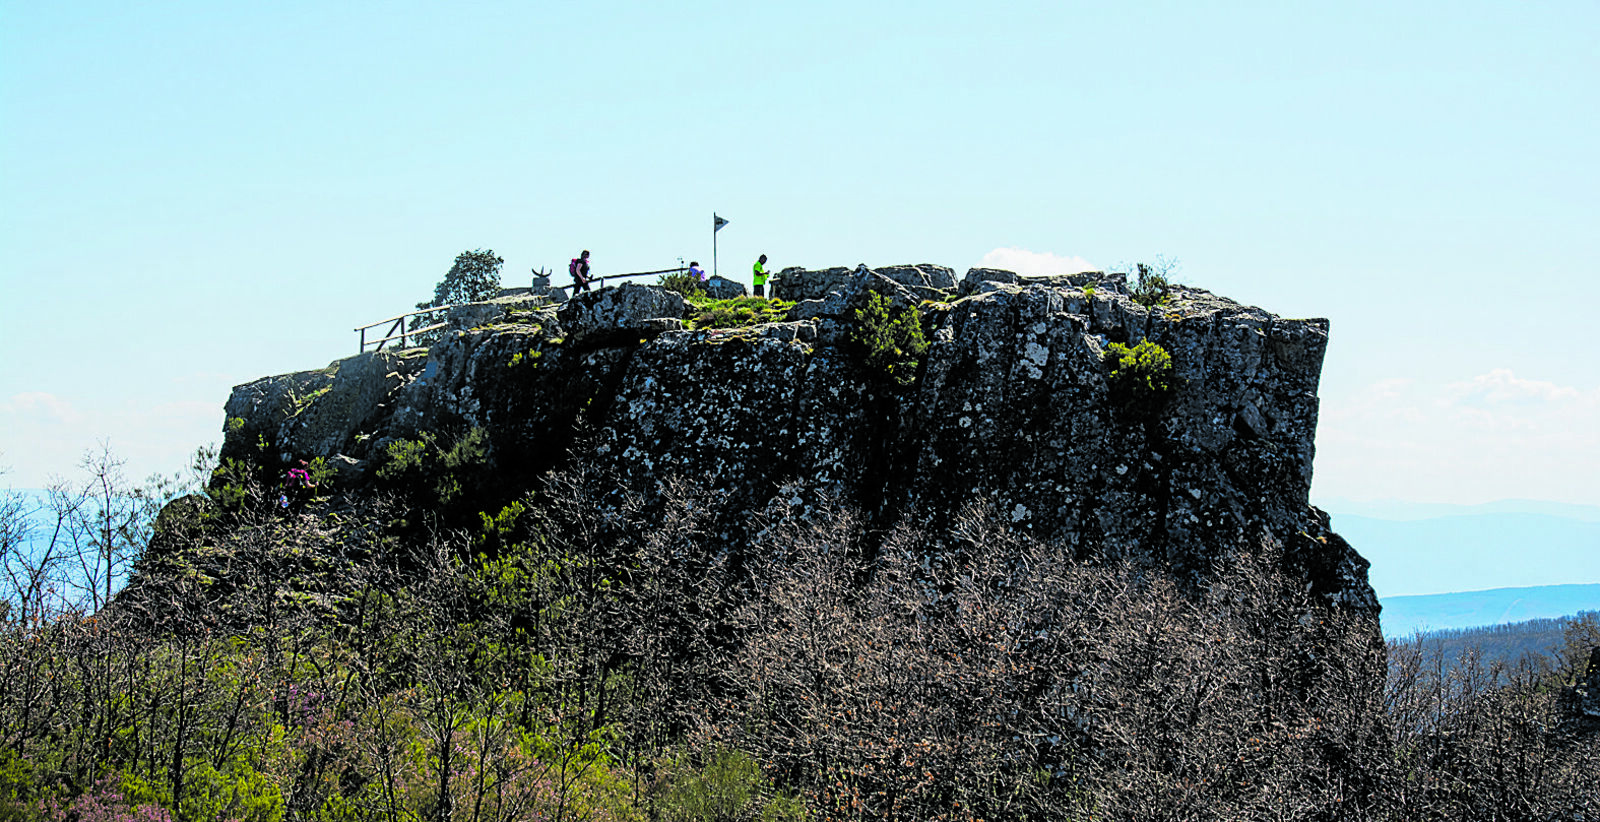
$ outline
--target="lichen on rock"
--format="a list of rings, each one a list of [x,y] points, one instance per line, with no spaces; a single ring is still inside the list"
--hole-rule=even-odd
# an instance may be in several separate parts
[[[730,501],[724,532],[733,544],[752,516],[778,495],[803,509],[823,498],[853,504],[884,528],[899,522],[940,527],[973,501],[990,503],[1020,529],[1070,545],[1081,556],[1121,557],[1162,564],[1195,583],[1239,551],[1269,540],[1326,600],[1366,610],[1377,608],[1361,559],[1308,503],[1318,403],[1316,392],[1329,327],[1325,320],[1287,320],[1195,288],[1174,287],[1170,301],[1152,309],[1131,301],[1121,275],[1081,274],[1040,279],[975,268],[959,281],[947,267],[918,265],[783,270],[774,291],[796,302],[786,321],[726,331],[683,330],[689,307],[679,294],[635,284],[574,297],[535,323],[489,326],[452,335],[419,357],[361,355],[327,369],[255,381],[235,389],[227,414],[245,420],[229,441],[266,432],[286,459],[345,456],[345,465],[370,465],[382,444],[425,431],[487,430],[495,469],[526,476],[566,464],[575,448],[625,486],[646,494],[679,477],[725,493]],[[889,298],[897,310],[918,310],[927,342],[912,380],[877,380],[851,346],[852,322],[870,293]],[[1141,414],[1114,400],[1107,349],[1149,341],[1171,355],[1170,389],[1157,409]],[[308,407],[295,411],[292,399],[320,391]]]

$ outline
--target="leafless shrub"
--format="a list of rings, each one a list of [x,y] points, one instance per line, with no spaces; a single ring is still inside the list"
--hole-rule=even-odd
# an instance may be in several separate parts
[[[110,766],[178,796],[225,770],[258,768],[282,792],[285,817],[313,819],[331,806],[370,819],[599,819],[620,802],[658,819],[796,818],[801,800],[815,819],[1596,819],[1600,744],[1562,726],[1560,666],[1448,665],[1416,644],[1382,645],[1373,620],[1314,599],[1271,543],[1239,552],[1198,591],[1152,563],[1078,561],[1068,549],[1018,533],[981,505],[960,514],[946,532],[874,531],[853,511],[818,501],[803,515],[781,503],[746,528],[756,539],[732,548],[724,535],[730,501],[681,481],[640,496],[579,467],[463,532],[426,531],[386,500],[286,512],[242,486],[221,527],[201,501],[188,511],[202,526],[172,522],[138,562],[139,581],[93,614],[42,598],[0,620],[0,748],[34,757],[33,777],[66,794],[85,790]],[[11,591],[36,589],[24,565]]]

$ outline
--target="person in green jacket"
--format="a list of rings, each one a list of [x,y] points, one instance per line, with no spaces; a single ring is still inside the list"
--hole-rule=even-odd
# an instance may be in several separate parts
[[[753,266],[753,295],[757,297],[765,297],[765,286],[767,279],[768,273],[765,267],[767,260],[767,256],[763,253]]]

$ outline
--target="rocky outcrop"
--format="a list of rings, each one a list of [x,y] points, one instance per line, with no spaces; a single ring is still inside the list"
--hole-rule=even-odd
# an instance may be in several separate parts
[[[628,283],[617,288],[604,289],[582,299],[568,300],[557,312],[563,327],[574,344],[599,345],[683,328],[682,318],[688,314],[689,304],[680,294],[659,288]]]
[[[429,431],[459,435],[474,427],[489,432],[496,470],[527,475],[566,464],[575,445],[628,488],[650,495],[672,478],[684,477],[726,494],[725,540],[737,544],[750,514],[774,503],[802,512],[820,511],[825,500],[847,500],[884,525],[904,521],[938,527],[971,503],[995,505],[1016,528],[1066,543],[1085,556],[1112,556],[1159,563],[1196,582],[1239,550],[1267,540],[1284,546],[1286,559],[1329,601],[1375,611],[1365,563],[1309,504],[1318,383],[1328,328],[1325,320],[1285,320],[1198,289],[1178,289],[1169,303],[1151,309],[1130,300],[1119,276],[1077,275],[1039,280],[975,269],[959,282],[946,267],[919,266],[782,271],[778,293],[801,299],[785,322],[738,329],[688,330],[682,324],[690,309],[678,295],[652,287],[623,286],[453,335],[426,352],[340,361],[326,370],[260,380],[237,388],[227,407],[237,438],[265,437],[285,459],[343,455],[349,464],[380,460],[385,443]],[[909,386],[872,372],[851,342],[855,313],[870,292],[888,295],[897,307],[918,309],[930,343]],[[1119,402],[1105,357],[1108,346],[1151,340],[1171,353],[1174,387],[1153,412]]]
[[[790,267],[780,271],[774,279],[772,295],[776,298],[794,301],[820,300],[845,287],[856,273],[868,270],[864,265],[853,269],[841,267],[816,270]],[[872,272],[907,289],[921,299],[935,299],[954,290],[957,284],[952,270],[946,267],[928,264],[881,267]]]
[[[707,280],[705,288],[708,295],[713,299],[721,300],[726,299],[732,299],[747,296],[748,292],[743,284],[718,276],[713,276]]]
[[[1564,717],[1562,730],[1569,734],[1583,736],[1600,733],[1600,645],[1591,649],[1584,672],[1575,684],[1564,689],[1561,695]]]

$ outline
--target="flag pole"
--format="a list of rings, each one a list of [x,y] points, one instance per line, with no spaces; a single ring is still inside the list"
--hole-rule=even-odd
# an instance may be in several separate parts
[[[713,216],[713,276],[717,276],[718,272],[717,262],[717,234],[729,221],[719,216],[714,211]]]

